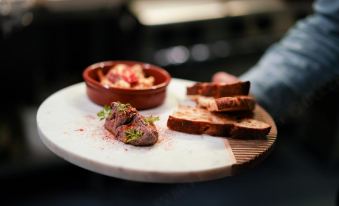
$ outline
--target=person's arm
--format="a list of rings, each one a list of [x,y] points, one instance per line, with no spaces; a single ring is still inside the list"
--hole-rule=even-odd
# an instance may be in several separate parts
[[[269,49],[256,66],[240,77],[241,80],[251,80],[251,93],[256,97],[257,101],[261,104],[277,119],[298,113],[298,111],[307,105],[310,98],[315,91],[339,76],[339,1],[335,0],[318,0],[314,6],[315,14],[297,23],[280,42],[274,45]]]

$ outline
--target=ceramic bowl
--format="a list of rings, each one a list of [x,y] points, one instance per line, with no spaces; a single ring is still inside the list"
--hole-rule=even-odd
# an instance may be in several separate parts
[[[150,64],[141,62],[133,61],[104,61],[89,66],[84,70],[83,75],[86,84],[87,94],[90,100],[99,105],[108,105],[114,101],[118,101],[124,103],[129,103],[133,106],[140,110],[153,108],[158,106],[162,104],[166,97],[166,89],[171,79],[171,77],[167,71],[157,66]],[[100,84],[98,74],[98,70],[101,69],[105,75],[110,68],[117,64],[125,64],[129,66],[132,66],[136,64],[140,64],[143,69],[145,76],[153,76],[155,80],[154,86],[146,89],[120,88],[118,87],[111,87],[107,88]]]

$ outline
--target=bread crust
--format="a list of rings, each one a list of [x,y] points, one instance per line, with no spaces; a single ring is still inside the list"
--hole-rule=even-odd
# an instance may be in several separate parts
[[[207,109],[210,111],[253,111],[253,110],[255,106],[255,101],[252,97],[248,96],[238,96],[236,97],[224,97],[215,99],[214,101],[216,105],[217,110],[214,110],[214,107],[208,107]]]
[[[195,134],[206,134],[214,136],[229,136],[233,128],[233,124],[212,124],[207,122],[199,121],[193,121],[188,119],[180,118],[170,115],[168,120],[167,123],[167,127],[173,130],[186,133]]]
[[[246,82],[239,82],[231,84],[219,83],[210,83],[204,82],[196,83],[193,85],[189,87],[187,87],[187,95],[198,95],[217,98],[223,97],[244,95],[248,95],[250,87],[250,82],[248,81],[244,81]]]
[[[270,132],[271,126],[263,122],[250,118],[242,118],[238,119],[235,117],[231,117],[227,115],[216,114],[200,108],[195,108],[184,106],[185,107],[180,107],[178,111],[172,115],[169,116],[167,123],[168,128],[176,131],[193,134],[206,134],[214,136],[230,137],[239,138],[255,138],[264,137]]]

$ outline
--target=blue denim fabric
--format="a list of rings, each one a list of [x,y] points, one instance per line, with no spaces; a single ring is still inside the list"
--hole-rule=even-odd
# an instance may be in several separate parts
[[[284,38],[279,42],[270,47],[258,63],[249,71],[240,77],[243,80],[251,80],[251,93],[256,97],[257,101],[261,104],[276,118],[284,118],[290,115],[297,115],[299,110],[307,106],[311,97],[315,91],[328,83],[339,77],[339,0],[318,0],[314,5],[314,14],[305,19],[300,21],[292,28],[288,32]]]

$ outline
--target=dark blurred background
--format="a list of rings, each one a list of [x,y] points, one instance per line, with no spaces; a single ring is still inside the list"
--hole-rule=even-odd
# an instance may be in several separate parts
[[[279,125],[279,138],[275,148],[267,160],[255,168],[237,176],[202,183],[186,184],[151,184],[131,182],[98,175],[72,165],[59,158],[47,150],[41,143],[37,133],[35,116],[39,106],[45,98],[60,89],[75,83],[82,81],[81,73],[86,66],[99,61],[121,59],[138,60],[159,65],[167,69],[173,77],[201,81],[209,81],[213,73],[222,70],[239,76],[253,66],[268,47],[280,39],[290,26],[298,20],[312,13],[312,1],[254,0],[233,0],[229,1],[217,0],[206,1],[182,0],[127,0],[0,0],[0,58],[2,98],[0,112],[0,165],[1,205],[95,205],[99,204],[134,205],[227,205],[335,205],[339,186],[339,151],[338,91],[332,90],[322,94],[316,101],[303,106],[307,106],[306,111],[295,118]]]

